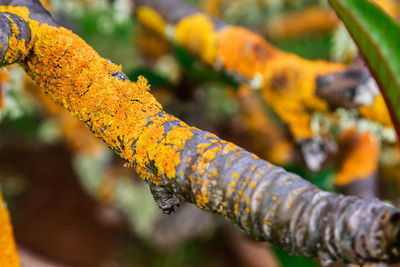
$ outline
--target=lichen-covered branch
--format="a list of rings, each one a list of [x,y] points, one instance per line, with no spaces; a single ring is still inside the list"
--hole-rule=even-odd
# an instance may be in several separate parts
[[[175,197],[195,204],[202,209],[221,214],[240,227],[254,239],[267,241],[292,253],[306,257],[320,257],[325,262],[332,260],[357,263],[372,262],[394,262],[400,260],[399,248],[400,211],[376,200],[366,200],[324,192],[301,178],[269,163],[233,144],[220,139],[215,135],[190,126],[163,111],[161,106],[149,92],[149,86],[144,78],[139,78],[137,82],[130,82],[122,72],[120,67],[101,57],[84,41],[67,29],[48,24],[49,19],[38,18],[33,14],[40,6],[38,1],[4,1],[0,2],[1,17],[11,13],[22,18],[24,27],[13,27],[12,33],[2,32],[1,36],[5,41],[16,39],[17,43],[24,43],[25,35],[17,35],[22,31],[29,31],[30,41],[28,46],[9,45],[5,55],[21,51],[25,56],[18,60],[25,70],[44,90],[49,97],[66,108],[98,137],[102,139],[146,180],[151,184],[163,187],[172,196],[166,203]],[[9,63],[7,58],[2,54],[2,62]],[[8,20],[10,25],[14,23],[14,17]],[[30,3],[36,8],[31,10]]]
[[[238,81],[258,90],[266,103],[271,107],[283,122],[289,126],[293,138],[300,147],[306,164],[312,170],[318,170],[329,154],[329,144],[324,140],[317,140],[313,134],[311,127],[312,116],[316,112],[327,112],[331,107],[350,106],[358,109],[363,116],[383,122],[390,121],[382,97],[373,91],[364,90],[369,84],[364,77],[369,75],[366,69],[349,69],[344,65],[320,60],[312,61],[301,58],[296,55],[282,51],[274,47],[258,35],[244,28],[225,24],[179,0],[134,0],[138,21],[148,28],[159,34],[167,37],[171,42],[184,47],[206,63],[212,66],[217,70],[226,72],[232,76]],[[341,83],[332,82],[335,77],[341,77]]]
[[[186,48],[206,63],[211,65],[230,74],[240,81],[249,84],[252,88],[260,89],[264,99],[274,110],[283,121],[288,124],[296,141],[312,138],[312,133],[310,127],[311,115],[308,110],[328,110],[328,105],[314,94],[316,87],[316,78],[320,75],[344,70],[345,66],[338,64],[321,61],[309,61],[292,54],[281,51],[269,44],[260,36],[244,28],[228,25],[213,19],[206,14],[189,6],[182,1],[174,0],[161,1],[155,0],[135,0],[137,17],[141,23],[159,33],[164,34],[175,43]],[[174,14],[172,19],[170,13]],[[286,105],[281,105],[282,101]]]

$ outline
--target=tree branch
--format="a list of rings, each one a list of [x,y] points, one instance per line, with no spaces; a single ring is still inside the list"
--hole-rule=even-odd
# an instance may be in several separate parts
[[[142,178],[154,185],[162,186],[181,200],[194,203],[200,208],[222,214],[249,234],[254,239],[267,241],[292,253],[306,257],[320,257],[325,262],[332,260],[357,263],[386,261],[394,262],[399,260],[399,233],[400,211],[375,200],[365,200],[324,192],[301,178],[269,163],[233,144],[225,141],[210,133],[195,128],[164,112],[161,106],[148,91],[149,86],[143,77],[135,83],[127,80],[120,67],[101,57],[84,41],[67,29],[35,20],[32,12],[42,5],[36,0],[32,0],[33,8],[6,6],[13,1],[0,1],[1,16],[11,13],[25,19],[24,27],[10,27],[13,32],[2,31],[1,38],[10,42],[2,63],[13,63],[14,58],[6,56],[21,51],[25,56],[18,60],[25,70],[45,91],[48,96],[66,108],[98,137],[102,138],[108,146],[135,168]],[[10,44],[14,37],[20,43],[33,43],[27,48]],[[35,36],[29,42],[20,36]],[[15,19],[10,19],[8,24],[13,24]],[[17,35],[22,30],[25,35]]]
[[[312,116],[315,111],[326,112],[332,107],[344,106],[357,108],[361,105],[373,105],[376,93],[362,90],[368,74],[365,69],[347,69],[344,65],[320,60],[312,61],[301,58],[296,55],[279,50],[267,42],[260,36],[244,28],[225,24],[194,8],[180,0],[133,0],[136,7],[136,16],[143,25],[151,30],[163,35],[176,44],[184,47],[206,63],[214,67],[214,69],[228,73],[238,81],[259,90],[264,100],[289,127],[296,143],[300,145],[303,156],[308,167],[312,170],[318,170],[329,154],[329,146],[326,142],[315,140],[310,126]],[[356,102],[368,98],[373,103],[362,103]],[[366,116],[374,112],[363,112]],[[377,107],[371,107],[375,111]]]

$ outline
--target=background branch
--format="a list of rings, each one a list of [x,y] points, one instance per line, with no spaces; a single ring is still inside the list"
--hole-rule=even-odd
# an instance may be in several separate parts
[[[167,38],[176,45],[183,47],[216,70],[225,72],[241,83],[246,84],[252,88],[258,90],[263,99],[289,128],[294,140],[299,146],[306,164],[312,171],[317,171],[332,152],[328,141],[315,138],[310,126],[312,117],[315,112],[326,112],[330,109],[340,107],[362,109],[362,114],[374,120],[381,117],[370,115],[378,112],[374,102],[380,103],[377,90],[364,90],[369,83],[370,75],[365,68],[348,68],[344,65],[320,60],[310,61],[280,50],[271,45],[260,36],[244,28],[223,23],[179,0],[169,0],[165,1],[155,0],[134,0],[138,21],[147,28]]]

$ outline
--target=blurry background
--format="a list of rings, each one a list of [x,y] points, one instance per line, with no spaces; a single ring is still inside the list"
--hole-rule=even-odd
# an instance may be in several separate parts
[[[177,213],[167,216],[162,214],[155,205],[146,184],[120,160],[63,109],[50,102],[17,65],[2,69],[0,96],[0,182],[11,214],[17,242],[25,266],[80,266],[84,267],[163,266],[319,266],[318,260],[304,259],[289,255],[285,252],[247,239],[245,235],[221,217],[206,213],[189,204],[184,204]],[[181,48],[172,45],[140,25],[132,15],[133,6],[130,0],[68,0],[43,1],[61,24],[77,33],[101,55],[120,65],[131,80],[136,81],[138,75],[146,76],[152,86],[151,91],[162,104],[165,110],[191,125],[210,131],[300,175],[326,190],[335,191],[334,180],[363,165],[362,155],[376,160],[379,183],[372,184],[374,194],[394,204],[398,202],[400,176],[398,151],[392,130],[365,120],[353,111],[341,110],[329,115],[315,114],[312,127],[323,136],[329,133],[337,152],[334,159],[328,160],[317,173],[307,169],[287,128],[267,105],[231,78],[214,71]],[[277,47],[309,59],[324,59],[349,63],[358,55],[345,31],[324,1],[302,0],[190,0],[189,2],[228,23],[242,25],[260,34]],[[398,12],[398,2],[384,1],[394,13]],[[349,159],[347,163],[337,159]]]

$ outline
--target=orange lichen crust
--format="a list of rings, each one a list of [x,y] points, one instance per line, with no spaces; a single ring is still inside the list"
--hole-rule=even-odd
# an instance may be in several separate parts
[[[140,175],[145,179],[149,179],[156,184],[161,184],[160,176],[164,175],[168,178],[176,177],[175,167],[179,162],[179,153],[183,148],[184,142],[191,137],[191,128],[180,122],[167,130],[163,127],[178,120],[162,112],[161,106],[148,91],[149,87],[146,80],[141,76],[136,83],[113,76],[121,73],[121,68],[101,57],[88,45],[84,41],[67,29],[55,27],[29,20],[31,31],[35,33],[35,42],[28,60],[22,64],[28,73],[45,91],[56,103],[60,104],[69,110],[73,116],[84,122],[97,137],[101,137],[113,150],[128,162],[131,166],[135,165]],[[156,168],[159,173],[154,173],[150,168]]]
[[[387,127],[392,127],[392,124],[388,109],[386,105],[382,95],[380,94],[375,97],[373,104],[370,106],[360,106],[358,109],[359,113],[364,117],[374,121],[376,121],[382,124]]]
[[[272,21],[268,23],[268,27],[267,32],[268,36],[275,39],[285,39],[292,38],[301,37],[307,34],[318,33],[330,32],[334,30],[337,26],[339,21],[337,17],[334,12],[330,9],[323,7],[314,6],[303,10],[293,12],[276,17]]]
[[[26,7],[16,6],[0,6],[0,12],[8,12],[16,15],[23,19],[24,21],[28,21],[30,12],[29,11]],[[17,30],[17,33],[19,33],[19,30]],[[18,49],[12,48],[16,50]]]
[[[12,227],[10,223],[10,220],[8,212],[6,208],[6,204],[4,202],[0,192],[0,231],[1,235],[0,240],[0,266],[15,267],[19,267],[20,265],[19,257],[18,257],[16,245],[14,240]]]
[[[236,77],[240,77],[239,81],[246,81],[251,84],[253,80],[259,80],[257,87],[262,89],[261,93],[267,104],[269,104],[283,121],[289,125],[296,141],[313,137],[310,127],[312,110],[326,111],[328,106],[325,102],[315,96],[316,82],[316,76],[344,70],[345,65],[320,61],[309,61],[292,54],[281,51],[269,44],[260,36],[242,27],[230,26],[225,26],[221,30],[217,30],[214,23],[209,16],[201,13],[195,13],[181,19],[174,25],[175,33],[174,39],[176,43],[183,46],[209,64],[232,74]]]
[[[377,171],[378,164],[379,150],[380,148],[379,143],[369,131],[361,134],[357,133],[355,129],[352,129],[345,132],[340,138],[339,142],[346,152],[344,156],[339,170],[335,177],[334,183],[339,186],[345,186],[357,180],[367,179]]]
[[[217,58],[221,65],[223,65],[228,72],[237,72],[249,80],[253,79],[257,74],[262,77],[261,88],[261,93],[265,101],[270,105],[283,121],[289,125],[295,139],[299,140],[312,137],[312,133],[310,128],[311,116],[311,112],[316,110],[321,111],[326,111],[328,107],[326,103],[315,95],[316,83],[316,79],[319,75],[323,75],[332,72],[344,70],[345,66],[340,64],[331,63],[323,61],[309,61],[292,54],[283,52],[276,49],[270,45],[261,37],[241,27],[227,26],[218,34],[218,43]]]
[[[8,38],[8,46],[14,49],[8,49],[2,59],[2,64],[8,64],[23,60],[26,58],[32,47],[33,43],[33,38],[29,38],[32,36],[24,36],[25,30],[29,30],[25,22],[21,18],[25,19],[29,16],[29,12],[26,8],[14,7],[0,7],[0,12],[10,12],[8,13],[3,13],[4,19],[8,19],[11,30],[11,34]],[[18,12],[18,17],[13,13]]]
[[[164,123],[173,120],[172,116],[162,114],[161,106],[148,91],[149,87],[145,79],[141,78],[135,83],[112,76],[121,72],[121,68],[101,57],[81,39],[67,29],[54,27],[44,24],[31,23],[32,29],[35,33],[37,38],[31,56],[24,66],[30,76],[38,83],[53,100],[67,108],[76,118],[85,123],[96,136],[102,138],[111,148],[131,165],[137,165],[137,169],[143,178],[150,179],[157,184],[161,182],[148,168],[154,160],[156,167],[160,171],[159,175],[164,174],[169,178],[173,178],[175,174],[174,167],[179,158],[179,152],[183,147],[183,142],[191,137],[190,127],[173,129],[165,136]],[[175,160],[161,160],[166,158]]]
[[[199,55],[202,60],[209,64],[213,64],[215,60],[216,54],[216,33],[214,28],[214,24],[211,20],[210,17],[201,13],[197,13],[184,18],[177,23],[175,27],[175,39],[176,43],[187,48],[191,52],[195,54]]]
[[[0,70],[0,111],[4,106],[4,102],[5,92],[4,87],[5,89],[5,84],[8,83],[9,79],[8,73],[6,71],[2,70]]]

